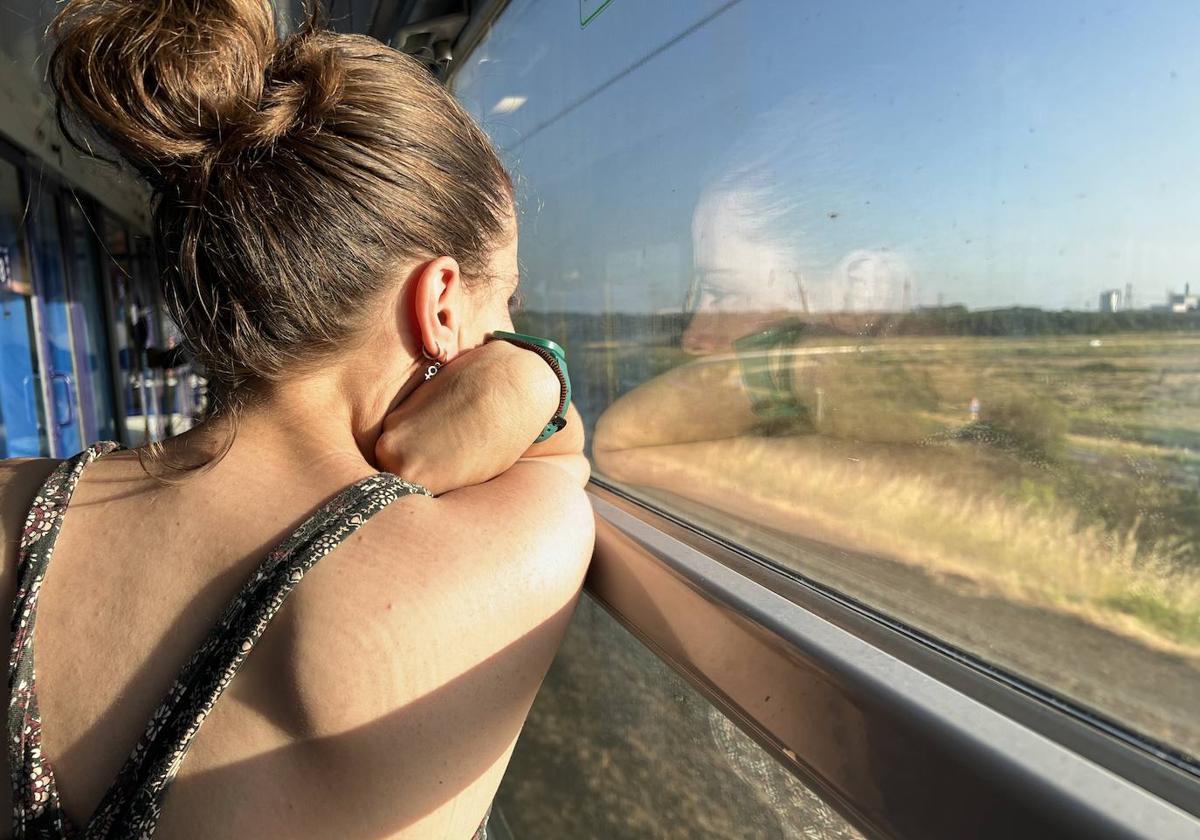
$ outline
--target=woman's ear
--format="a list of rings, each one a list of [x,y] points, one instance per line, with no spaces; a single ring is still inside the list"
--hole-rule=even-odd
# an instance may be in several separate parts
[[[462,308],[464,304],[462,279],[457,261],[450,257],[442,256],[429,261],[417,269],[412,299],[414,323],[414,334],[423,347],[424,352],[444,363],[454,358],[460,351],[458,338],[463,315]]]

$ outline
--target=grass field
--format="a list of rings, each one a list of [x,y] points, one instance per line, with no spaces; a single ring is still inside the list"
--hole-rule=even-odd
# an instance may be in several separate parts
[[[714,447],[677,454],[687,462],[672,465],[669,452],[598,458],[598,466],[618,479],[679,492],[706,476],[726,493],[743,497],[798,533],[960,576],[1007,597],[1065,610],[1163,648],[1200,656],[1200,339],[1191,334],[1145,333],[1033,338],[823,338],[766,353],[764,362],[788,373],[785,416]],[[635,382],[680,364],[746,366],[746,355],[687,360],[676,348],[609,345],[584,352],[584,375],[608,385],[605,405]],[[656,403],[668,412],[671,395],[665,388]],[[676,407],[703,417],[704,405]],[[737,394],[712,393],[712,400],[735,399]]]

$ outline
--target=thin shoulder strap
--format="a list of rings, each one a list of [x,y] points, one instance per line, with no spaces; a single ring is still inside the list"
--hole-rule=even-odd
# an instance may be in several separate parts
[[[31,836],[64,836],[66,825],[52,771],[42,749],[40,715],[36,696],[33,634],[40,591],[68,505],[84,468],[93,461],[122,447],[113,442],[101,442],[90,447],[57,467],[39,490],[26,517],[20,538],[17,559],[18,584],[11,620],[12,641],[9,660],[8,754],[13,806],[13,839],[18,840]]]
[[[179,674],[120,773],[81,836],[90,840],[113,838],[148,838],[153,834],[167,792],[199,728],[289,594],[313,566],[382,509],[399,498],[414,494],[430,495],[426,489],[384,472],[361,480],[342,491],[308,519],[268,555]]]

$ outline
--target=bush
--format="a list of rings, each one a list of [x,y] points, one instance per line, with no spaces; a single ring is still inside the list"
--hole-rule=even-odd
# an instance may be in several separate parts
[[[1008,395],[983,401],[980,418],[982,423],[1012,439],[1013,443],[1019,448],[1046,455],[1056,454],[1061,451],[1068,427],[1067,415],[1054,401],[1027,393]]]

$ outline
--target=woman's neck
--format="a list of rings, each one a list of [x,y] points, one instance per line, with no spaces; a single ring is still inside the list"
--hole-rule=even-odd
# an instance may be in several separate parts
[[[230,466],[250,467],[277,474],[300,468],[306,471],[322,471],[343,477],[353,474],[358,478],[377,469],[374,463],[375,444],[391,401],[380,398],[354,401],[334,389],[314,387],[307,382],[278,388],[277,394],[245,401],[238,410],[219,413],[185,433],[164,443],[163,448],[169,462],[184,467],[199,467],[218,459]]]
[[[239,410],[223,412],[163,445],[170,463],[198,467],[218,459],[227,465],[224,471],[261,470],[279,476],[299,468],[309,474],[322,470],[338,481],[353,480],[377,470],[374,452],[385,416],[420,382],[420,362],[399,345],[389,345],[385,336],[379,336],[350,351],[333,364],[256,391],[238,395]]]

